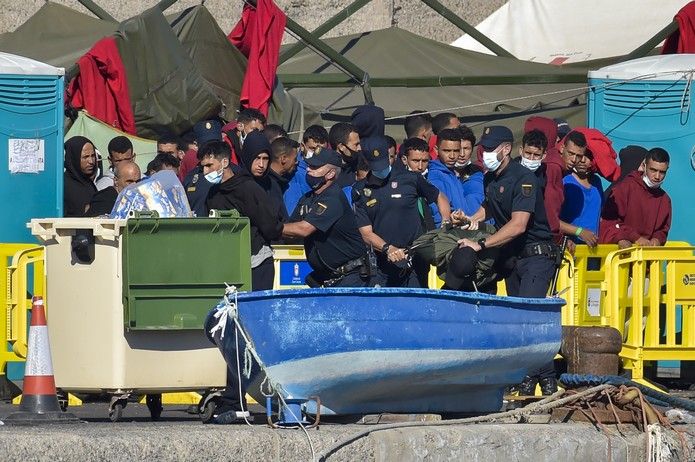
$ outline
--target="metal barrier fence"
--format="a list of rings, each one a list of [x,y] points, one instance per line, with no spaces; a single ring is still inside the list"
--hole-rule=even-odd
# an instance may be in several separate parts
[[[0,244],[0,264],[5,276],[0,282],[7,305],[0,315],[0,375],[6,375],[9,363],[20,362],[25,359],[27,350],[27,318],[28,312],[31,308],[31,296],[36,295],[45,296],[45,282],[43,260],[43,247],[29,244]]]
[[[594,248],[577,246],[574,256],[564,263],[559,275],[557,288],[567,303],[562,312],[562,324],[582,326],[610,326],[619,330],[624,337],[623,349],[620,354],[625,367],[631,370],[633,379],[644,382],[644,361],[676,360],[695,361],[695,248],[683,242],[671,242],[665,247],[619,249],[614,245],[601,245]],[[43,247],[19,244],[1,244],[0,259],[5,268],[6,278],[2,281],[7,303],[4,319],[0,318],[0,374],[4,372],[7,362],[22,361],[26,354],[27,334],[27,312],[31,307],[31,294],[45,295],[45,280],[43,268]],[[310,269],[302,246],[275,246],[275,289],[301,288]],[[439,288],[442,284],[433,267],[429,278],[430,288]],[[497,289],[500,294],[504,294],[504,285],[500,284]]]
[[[623,334],[623,346],[620,354],[625,368],[631,370],[633,380],[647,384],[644,379],[644,361],[695,361],[695,247],[671,244],[670,246],[634,248],[612,252],[607,256],[605,281],[602,287],[605,303],[601,310],[601,321],[603,325],[614,327]]]

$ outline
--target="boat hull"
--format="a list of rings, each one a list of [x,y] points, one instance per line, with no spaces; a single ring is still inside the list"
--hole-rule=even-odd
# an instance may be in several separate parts
[[[263,364],[263,368],[271,382],[280,386],[285,396],[296,398],[320,397],[324,414],[356,414],[390,412],[435,412],[439,413],[490,412],[500,409],[504,387],[519,382],[530,371],[550,362],[559,349],[561,336],[560,311],[563,301],[558,299],[523,299],[420,289],[335,289],[272,291],[238,294],[239,321]],[[222,352],[235,370],[237,351],[232,336],[228,335]],[[263,403],[259,389],[264,373],[252,375],[248,392]],[[307,410],[316,412],[312,402]]]

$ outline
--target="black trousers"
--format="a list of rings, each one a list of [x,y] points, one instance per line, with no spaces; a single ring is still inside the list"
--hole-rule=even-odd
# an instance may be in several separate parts
[[[555,262],[553,258],[545,255],[536,255],[517,259],[505,281],[507,294],[510,296],[532,298],[545,298],[547,294],[555,272]]]
[[[273,289],[274,284],[275,270],[273,258],[268,258],[258,266],[252,269],[252,291],[269,290]]]
[[[545,298],[547,294],[555,272],[555,263],[554,259],[544,255],[540,255],[517,259],[515,264],[505,282],[507,294],[511,296],[534,298]],[[529,376],[540,380],[547,378],[555,377],[554,363],[552,361],[537,369],[529,372]]]

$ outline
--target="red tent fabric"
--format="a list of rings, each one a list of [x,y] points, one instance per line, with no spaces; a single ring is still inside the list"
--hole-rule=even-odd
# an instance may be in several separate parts
[[[690,2],[680,10],[676,15],[674,19],[678,22],[679,30],[671,34],[664,43],[661,54],[695,53],[695,2]]]
[[[84,109],[92,116],[122,131],[132,134],[136,133],[135,121],[130,99],[125,68],[122,61],[114,37],[107,37],[100,40],[84,55],[78,61],[80,74],[71,80],[66,90],[66,102],[75,109]]]
[[[267,117],[269,103],[271,99],[276,76],[281,42],[286,22],[286,15],[270,0],[258,0],[256,9],[245,3],[241,19],[228,36],[229,40],[249,59],[240,97],[240,104],[244,107],[258,108]]]

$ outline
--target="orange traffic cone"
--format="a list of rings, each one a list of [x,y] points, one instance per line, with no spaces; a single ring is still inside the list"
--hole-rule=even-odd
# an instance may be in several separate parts
[[[52,364],[46,318],[42,297],[36,295],[32,300],[32,312],[28,343],[28,351],[25,368],[23,393],[18,411],[3,419],[5,423],[24,424],[53,423],[69,423],[80,422],[74,414],[65,412],[61,410],[58,402]]]

